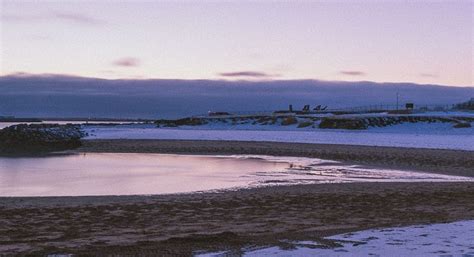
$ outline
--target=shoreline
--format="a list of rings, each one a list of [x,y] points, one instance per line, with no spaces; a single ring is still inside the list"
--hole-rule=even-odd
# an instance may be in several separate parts
[[[315,158],[339,161],[344,163],[383,168],[406,170],[461,176],[474,177],[474,151],[413,148],[387,147],[373,146],[343,145],[314,144],[302,143],[264,142],[242,141],[219,141],[197,140],[162,140],[140,139],[95,139],[93,140],[82,140],[83,145],[72,152],[140,153],[200,154],[200,155],[211,154],[227,155],[240,154],[265,155]]]

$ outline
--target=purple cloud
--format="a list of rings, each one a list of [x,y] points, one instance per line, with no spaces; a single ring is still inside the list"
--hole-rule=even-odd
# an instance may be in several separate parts
[[[113,65],[117,66],[126,67],[136,67],[140,65],[140,61],[138,58],[130,57],[125,57],[120,59],[119,59],[113,62]]]
[[[100,25],[104,22],[100,20],[93,17],[82,14],[76,13],[75,13],[56,12],[55,14],[54,12],[54,17],[61,20],[68,21],[81,24],[96,25]]]
[[[268,74],[263,72],[253,71],[240,71],[236,72],[225,72],[217,74],[220,76],[227,77],[244,77],[263,78],[267,78],[279,76],[281,75],[277,74]]]
[[[85,25],[100,25],[104,24],[104,21],[85,14],[69,12],[51,12],[42,14],[34,15],[20,15],[4,14],[0,16],[2,21],[13,22],[31,22],[48,21],[52,21],[56,20]]]
[[[30,34],[32,35],[27,35],[25,38],[29,40],[50,40],[51,38],[51,37],[47,35],[37,34]]]
[[[344,71],[340,71],[340,74],[344,75],[353,76],[362,76],[366,75],[366,73],[361,71],[346,70]]]
[[[420,73],[419,75],[420,77],[433,78],[438,78],[439,76],[438,74],[428,73]]]

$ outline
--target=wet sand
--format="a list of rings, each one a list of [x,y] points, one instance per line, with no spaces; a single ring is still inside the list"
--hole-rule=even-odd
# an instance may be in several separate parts
[[[0,252],[5,253],[29,252],[35,255],[57,253],[71,253],[100,256],[118,254],[122,256],[189,256],[197,250],[234,250],[237,255],[243,246],[257,246],[277,245],[287,248],[292,246],[280,240],[315,240],[329,247],[337,246],[335,242],[321,239],[322,237],[346,232],[373,228],[474,219],[474,183],[355,183],[351,184],[337,184],[286,186],[251,189],[222,193],[214,193],[150,196],[67,197],[23,198],[0,198]]]
[[[277,245],[287,249],[294,246],[286,240],[312,240],[320,242],[325,247],[337,247],[337,242],[321,239],[325,236],[372,228],[458,221],[474,219],[474,183],[360,183],[284,186],[248,189],[211,193],[141,196],[0,198],[0,253],[27,253],[38,255],[56,253],[73,253],[81,255],[160,256],[190,256],[200,250],[207,251],[231,250],[235,256],[239,256],[242,247],[258,247]],[[313,157],[397,168],[406,168],[451,174],[472,176],[473,152],[375,147],[239,142],[129,140],[87,140],[79,152],[123,152],[221,154],[258,154]]]
[[[83,146],[77,150],[83,152],[117,152],[140,153],[168,153],[191,154],[246,154],[305,157],[325,159],[378,167],[438,173],[450,175],[467,176],[474,177],[474,151],[430,149],[386,147],[341,145],[263,142],[220,141],[176,140],[131,140],[119,139],[117,140],[83,140]]]

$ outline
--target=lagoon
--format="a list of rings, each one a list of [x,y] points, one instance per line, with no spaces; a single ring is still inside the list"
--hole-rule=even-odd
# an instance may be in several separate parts
[[[406,171],[379,169],[343,164],[333,161],[305,158],[240,155],[227,156],[209,155],[148,154],[140,153],[65,153],[48,156],[34,157],[0,157],[0,196],[76,196],[99,195],[135,195],[185,193],[214,190],[233,189],[265,186],[322,183],[381,182],[473,181],[472,178]]]

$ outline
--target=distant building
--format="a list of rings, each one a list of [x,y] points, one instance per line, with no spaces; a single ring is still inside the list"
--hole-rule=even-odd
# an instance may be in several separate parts
[[[409,108],[409,110],[413,110],[414,108],[414,103],[407,103],[406,102],[405,107],[408,111]]]

